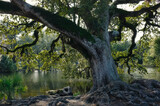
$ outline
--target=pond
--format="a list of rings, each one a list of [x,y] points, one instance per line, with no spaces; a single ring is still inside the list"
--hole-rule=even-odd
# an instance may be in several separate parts
[[[24,93],[21,94],[17,99],[30,97],[31,96],[46,95],[46,91],[49,90],[51,90],[60,89],[64,87],[69,86],[72,88],[73,93],[82,94],[86,93],[90,88],[92,85],[92,81],[88,79],[63,79],[62,73],[61,72],[53,71],[48,72],[44,71],[36,71],[32,72],[28,72],[28,73],[21,72],[15,73],[21,76],[24,83],[28,88],[28,90]],[[133,73],[134,77],[132,77],[129,75],[125,73],[120,75],[121,79],[124,81],[129,82],[135,79],[144,78],[151,79],[155,79],[160,81],[160,72],[157,72],[155,68],[147,68],[148,72],[148,74],[142,75],[137,72]],[[5,76],[11,76],[12,74],[8,75]],[[2,75],[2,74],[0,75],[1,77]]]
[[[147,69],[147,73],[145,74],[140,74],[139,71],[136,71],[131,74],[134,76],[129,75],[126,71],[126,73],[120,74],[120,78],[124,81],[128,83],[129,82],[131,82],[136,79],[154,79],[160,81],[160,72],[157,71],[157,68],[145,68]]]
[[[28,88],[27,92],[22,94],[21,97],[24,98],[31,96],[44,95],[46,95],[46,91],[49,90],[53,90],[60,89],[64,87],[69,86],[72,88],[73,93],[76,93],[83,94],[88,91],[89,91],[89,90],[92,85],[91,80],[81,79],[64,79],[61,72],[51,71],[48,72],[44,71],[40,72],[42,71],[33,71],[35,72],[24,73],[22,72],[16,73],[23,77],[24,83]]]

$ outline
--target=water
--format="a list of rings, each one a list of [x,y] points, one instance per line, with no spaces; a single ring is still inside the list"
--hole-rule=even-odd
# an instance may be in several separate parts
[[[86,93],[88,90],[89,92],[89,90],[92,85],[91,80],[79,79],[80,80],[74,79],[64,79],[61,72],[57,72],[53,71],[49,72],[43,71],[42,72],[38,71],[36,71],[27,73],[20,72],[16,74],[20,74],[20,77],[21,75],[24,81],[24,83],[28,88],[27,92],[22,94],[21,97],[24,98],[31,96],[46,95],[46,91],[49,90],[54,90],[63,88],[67,86],[70,86],[72,89],[73,93],[77,93],[82,94]]]
[[[31,96],[46,95],[46,91],[49,90],[51,90],[60,89],[64,87],[69,86],[72,88],[73,93],[77,93],[82,94],[86,93],[90,88],[92,86],[92,82],[91,80],[83,79],[63,79],[62,77],[62,73],[60,72],[56,72],[50,71],[52,72],[41,71],[43,72],[38,71],[35,71],[33,72],[26,73],[22,72],[15,73],[18,74],[21,76],[24,83],[28,88],[28,89],[25,93],[21,94],[22,95],[18,98],[26,98]],[[157,72],[155,68],[149,68],[147,69],[149,74],[143,75],[141,75],[137,72],[133,73],[134,77],[132,77],[129,75],[125,73],[120,75],[121,79],[126,82],[130,82],[135,79],[145,78],[150,79],[154,79],[160,81],[160,72]],[[9,76],[11,75],[6,75]],[[2,77],[2,74],[1,75]]]
[[[158,72],[156,68],[147,68],[147,73],[145,74],[140,74],[139,71],[136,71],[131,74],[134,76],[132,76],[128,74],[126,73],[128,72],[121,74],[120,73],[120,78],[124,81],[128,83],[131,82],[136,79],[152,79],[160,81],[160,72]]]

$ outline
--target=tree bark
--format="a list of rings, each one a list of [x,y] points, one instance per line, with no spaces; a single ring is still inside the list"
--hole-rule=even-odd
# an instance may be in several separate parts
[[[112,57],[111,52],[110,45],[106,45],[108,44],[106,43],[105,42],[100,40],[101,41],[96,42],[96,43],[93,48],[94,48],[94,56],[90,56],[89,60],[90,66],[92,70],[93,82],[93,89],[91,90],[95,90],[101,87],[105,86],[111,82],[115,81],[120,80],[115,64],[115,63]]]

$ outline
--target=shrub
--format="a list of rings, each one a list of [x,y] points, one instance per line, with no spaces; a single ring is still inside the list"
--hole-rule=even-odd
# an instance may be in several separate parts
[[[0,99],[4,99],[2,98],[8,99],[12,99],[17,95],[20,93],[24,92],[28,89],[26,88],[28,87],[24,86],[22,79],[19,75],[14,74],[13,76],[8,76],[10,77],[5,76],[1,77],[0,80]]]
[[[1,56],[0,65],[0,72],[13,72],[17,70],[16,64],[13,62],[13,60],[8,57],[4,55]]]

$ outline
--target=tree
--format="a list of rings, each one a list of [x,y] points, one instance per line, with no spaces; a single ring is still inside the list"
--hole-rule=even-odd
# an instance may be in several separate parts
[[[160,7],[160,3],[153,0],[152,2],[148,1],[144,1],[145,3],[135,11],[126,11],[128,10],[118,8],[118,5],[127,4],[137,4],[144,0],[113,0],[115,1],[107,0],[49,0],[51,1],[45,0],[39,0],[41,6],[33,6],[21,0],[11,0],[11,2],[0,1],[0,13],[5,14],[10,14],[14,15],[23,16],[34,20],[29,23],[24,25],[30,25],[36,22],[40,22],[36,28],[33,27],[35,40],[32,43],[23,45],[15,48],[16,49],[11,50],[6,47],[1,45],[1,47],[5,49],[7,53],[16,51],[20,49],[23,53],[26,47],[29,47],[36,44],[38,40],[39,36],[38,34],[41,29],[45,26],[51,29],[60,32],[59,37],[52,42],[50,52],[52,52],[55,46],[55,42],[61,40],[63,44],[62,49],[65,53],[64,44],[67,44],[79,51],[89,62],[90,66],[92,70],[93,83],[93,87],[90,93],[110,83],[115,82],[122,83],[119,77],[115,63],[115,60],[117,63],[120,59],[124,59],[128,67],[130,66],[129,64],[130,58],[134,56],[133,48],[136,46],[135,39],[137,35],[137,30],[141,30],[145,33],[148,29],[152,29],[154,27],[160,27],[158,22],[159,14],[158,8]],[[131,34],[131,44],[128,50],[128,53],[119,57],[115,59],[112,58],[110,44],[111,41],[120,41],[124,37],[123,34],[127,30],[129,30],[129,34]],[[113,30],[108,28],[114,25]],[[114,20],[114,22],[111,21]]]
[[[156,66],[159,67],[159,68],[158,70],[160,71],[160,67],[159,65],[160,61],[160,37],[157,37],[154,42],[154,48],[155,62]]]
[[[0,63],[0,72],[3,73],[7,73],[16,72],[17,70],[16,64],[14,63],[12,59],[11,59],[5,55],[2,55],[0,58],[1,58]]]

